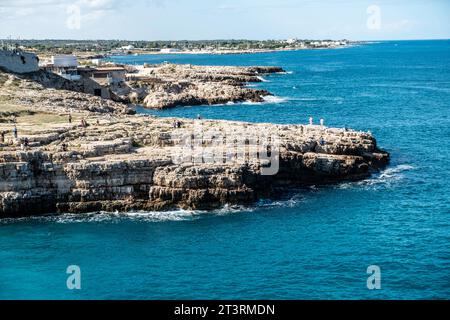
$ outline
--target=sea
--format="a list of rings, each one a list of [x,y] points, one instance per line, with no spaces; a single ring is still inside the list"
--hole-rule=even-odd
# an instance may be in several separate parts
[[[221,55],[199,54],[116,56],[109,59],[120,63],[135,64],[168,62],[198,65],[282,66],[287,72],[262,77],[263,82],[248,85],[267,90],[275,94],[262,103],[238,103],[213,106],[179,107],[163,111],[139,109],[140,113],[169,117],[195,118],[199,113],[203,118],[286,124],[307,123],[309,117],[325,119],[326,125],[373,132],[380,147],[392,153],[392,161],[388,167],[367,180],[292,191],[279,200],[264,199],[249,206],[226,206],[216,211],[190,211],[71,214],[0,221],[0,299],[340,299],[450,299],[450,40],[435,41],[398,41],[366,43],[340,49],[306,50],[269,53]]]

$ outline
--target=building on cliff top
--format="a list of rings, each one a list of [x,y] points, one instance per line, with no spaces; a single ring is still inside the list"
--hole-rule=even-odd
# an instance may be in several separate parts
[[[23,51],[19,49],[0,49],[0,67],[8,71],[16,73],[28,73],[35,72],[39,70],[39,58],[33,53]]]
[[[125,68],[119,67],[80,67],[77,58],[71,55],[59,55],[57,56],[52,56],[51,60],[41,65],[42,68],[47,71],[52,72],[70,81],[78,82],[83,84],[84,92],[107,99],[111,99],[111,93],[108,87],[115,85],[119,85],[125,81],[126,77],[126,72]]]
[[[78,61],[76,57],[72,55],[58,55],[56,56],[52,56],[50,62],[44,63],[41,66],[44,70],[52,72],[68,80],[73,81],[79,81],[81,78],[77,70],[78,66]]]
[[[94,68],[90,67],[83,67],[78,69],[79,74],[84,78],[89,78],[97,82],[102,85],[118,85],[122,83],[126,80],[126,76],[127,72],[125,68],[121,67],[98,67]]]

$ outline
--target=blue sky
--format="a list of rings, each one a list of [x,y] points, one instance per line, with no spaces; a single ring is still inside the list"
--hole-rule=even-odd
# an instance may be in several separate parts
[[[410,39],[450,39],[450,0],[444,0],[321,0],[149,0],[0,0],[0,38],[11,38],[91,39],[165,40],[198,39],[284,39],[290,38],[371,40]]]

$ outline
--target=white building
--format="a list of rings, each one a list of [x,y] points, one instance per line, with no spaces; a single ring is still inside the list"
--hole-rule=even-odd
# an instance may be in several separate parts
[[[166,49],[161,49],[160,52],[163,53],[177,53],[182,51],[180,49],[168,48],[164,48]]]
[[[55,56],[52,56],[51,60],[51,64],[55,67],[60,68],[67,68],[76,67],[78,66],[78,62],[76,57],[72,55],[59,55]]]
[[[39,59],[34,53],[26,52],[19,50],[15,49],[11,50],[4,50],[0,49],[0,66],[10,71],[18,73],[25,73],[34,72],[39,70]]]
[[[287,42],[286,43],[291,45],[297,43],[298,40],[296,39],[289,39],[285,41]]]
[[[132,45],[127,45],[129,46],[122,46],[121,49],[125,51],[135,50],[134,49],[136,48]]]
[[[68,80],[77,81],[82,79],[77,70],[78,65],[78,61],[76,57],[72,55],[57,55],[51,57],[50,63],[42,66],[46,70],[50,71]]]

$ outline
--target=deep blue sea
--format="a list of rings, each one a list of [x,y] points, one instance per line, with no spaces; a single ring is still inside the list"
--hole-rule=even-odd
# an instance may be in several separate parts
[[[313,50],[245,55],[161,55],[114,57],[113,61],[129,63],[155,63],[165,61],[203,65],[271,65],[283,67],[289,73],[266,76],[266,81],[255,86],[275,93],[276,99],[262,104],[239,104],[215,106],[181,107],[170,110],[150,113],[165,116],[195,117],[199,114],[206,118],[282,123],[305,123],[310,115],[317,119],[324,117],[327,125],[373,131],[381,147],[392,153],[392,164],[385,170],[367,181],[293,192],[284,199],[275,201],[266,200],[249,207],[227,207],[214,212],[185,212],[83,215],[0,221],[0,299],[245,299],[450,299],[450,41],[377,42],[375,43],[335,50]],[[66,288],[66,267],[77,264],[81,269],[81,291],[71,291]],[[381,290],[368,290],[366,283],[370,264],[381,268]]]

